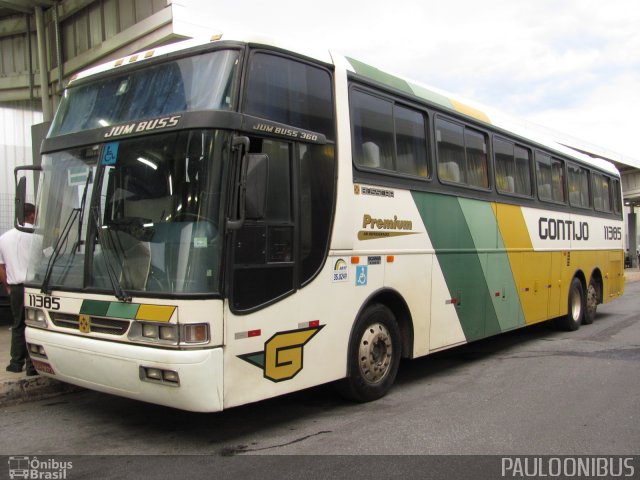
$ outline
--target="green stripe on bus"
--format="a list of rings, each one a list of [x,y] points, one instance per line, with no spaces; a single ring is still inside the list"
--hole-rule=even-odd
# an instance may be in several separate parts
[[[524,314],[510,263],[491,203],[442,195],[413,192],[413,196],[432,242],[450,294],[456,301],[456,309],[467,340],[472,340],[509,330],[525,324]]]
[[[490,203],[467,199],[458,199],[480,257],[480,261],[489,291],[489,294],[497,323],[489,322],[485,324],[485,335],[489,335],[512,329],[524,325],[524,316],[518,294],[517,288],[506,251],[498,227],[494,211]]]
[[[134,319],[141,304],[135,304],[115,302],[92,300],[84,300],[80,309],[80,314],[127,319]]]
[[[111,302],[110,306],[107,313],[107,316],[116,318],[131,319],[135,319],[138,310],[140,306],[139,304],[123,303],[115,302]]]
[[[456,311],[466,338],[469,341],[485,337],[500,330],[493,304],[488,300],[489,290],[479,254],[458,197],[418,192],[411,192],[432,242],[450,294],[456,303]],[[474,204],[467,204],[466,208],[470,215],[474,208]]]
[[[81,306],[80,314],[100,316],[106,316],[107,312],[109,308],[110,302],[99,301],[95,300],[84,300]]]
[[[467,105],[454,101],[447,97],[428,88],[408,81],[380,70],[350,57],[346,57],[349,62],[357,74],[364,76],[383,84],[426,100],[442,107],[465,114],[488,123],[491,123],[489,118],[484,113]]]
[[[346,57],[349,62],[352,66],[357,74],[364,76],[388,86],[390,86],[394,88],[413,95],[413,91],[405,80],[382,71],[376,68],[351,58]]]
[[[448,97],[445,96],[432,91],[424,87],[411,83],[409,85],[415,95],[423,99],[442,106],[455,111],[455,107]]]

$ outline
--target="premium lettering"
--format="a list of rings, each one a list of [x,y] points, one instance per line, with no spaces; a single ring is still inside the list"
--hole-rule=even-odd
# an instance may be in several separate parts
[[[366,214],[363,217],[362,228],[378,229],[393,230],[412,230],[412,222],[408,220],[400,220],[394,215],[393,219],[380,219],[372,218],[370,215]]]

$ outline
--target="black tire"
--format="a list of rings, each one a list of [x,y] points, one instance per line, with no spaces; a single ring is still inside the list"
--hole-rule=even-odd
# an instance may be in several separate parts
[[[595,319],[597,311],[597,308],[599,301],[598,287],[592,280],[587,288],[585,310],[585,314],[582,323],[586,325],[587,324],[592,324]]]
[[[573,278],[569,289],[568,298],[568,311],[566,316],[557,319],[557,327],[566,331],[574,331],[578,329],[583,322],[585,316],[586,306],[586,301],[584,291],[582,284],[578,278]]]
[[[389,308],[381,304],[372,304],[366,308],[356,321],[349,344],[347,377],[337,384],[339,392],[348,399],[358,402],[366,402],[375,400],[382,397],[389,391],[395,380],[400,362],[401,350],[400,331],[393,314]]]

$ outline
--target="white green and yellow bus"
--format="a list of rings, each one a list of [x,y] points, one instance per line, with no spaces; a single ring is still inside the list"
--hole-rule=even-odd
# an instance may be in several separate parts
[[[569,331],[593,321],[597,306],[623,293],[623,228],[619,174],[611,164],[576,153],[559,145],[519,134],[480,111],[428,88],[382,72],[352,59],[326,52],[303,51],[263,39],[216,36],[206,42],[191,41],[136,54],[87,71],[69,82],[43,146],[38,188],[34,256],[39,259],[26,289],[27,340],[34,364],[41,374],[94,390],[191,411],[219,411],[332,381],[357,402],[381,398],[393,385],[401,358],[414,358],[550,319]]]

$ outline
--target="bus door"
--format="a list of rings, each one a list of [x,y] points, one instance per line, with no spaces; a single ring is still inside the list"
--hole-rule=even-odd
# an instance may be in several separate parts
[[[249,165],[247,175],[248,198],[254,198],[245,204],[245,219],[241,226],[232,233],[231,251],[233,260],[231,279],[231,289],[232,309],[237,310],[249,310],[269,302],[294,290],[295,250],[296,227],[294,222],[293,189],[293,144],[273,139],[261,139],[253,137],[250,141],[250,153],[264,154],[264,164],[259,171],[252,171],[253,166]],[[266,182],[266,190],[256,197],[251,190],[256,182]]]
[[[333,146],[300,142],[296,143],[273,138],[250,137],[249,142],[249,154],[262,157],[262,165],[256,172],[247,171],[247,201],[244,220],[239,227],[231,231],[229,284],[230,304],[233,311],[240,312],[251,311],[271,303],[306,285],[317,275],[326,258],[335,199],[335,158]],[[257,196],[250,193],[256,188],[264,188],[264,192]],[[263,205],[250,205],[252,201]]]
[[[614,252],[609,252],[608,277],[609,289],[608,287],[610,297],[614,297],[620,295],[623,291],[624,279],[622,258],[623,260],[623,254],[619,251]]]
[[[551,252],[531,252],[524,253],[524,263],[527,271],[524,289],[525,292],[523,304],[527,323],[533,323],[546,320],[548,317],[550,290]]]
[[[563,252],[558,251],[556,252],[551,252],[550,273],[548,285],[549,295],[548,318],[554,318],[564,314],[564,309],[563,302],[566,302],[567,296],[562,294],[564,287],[562,280],[562,268],[563,260],[566,265],[566,256],[563,256]]]

